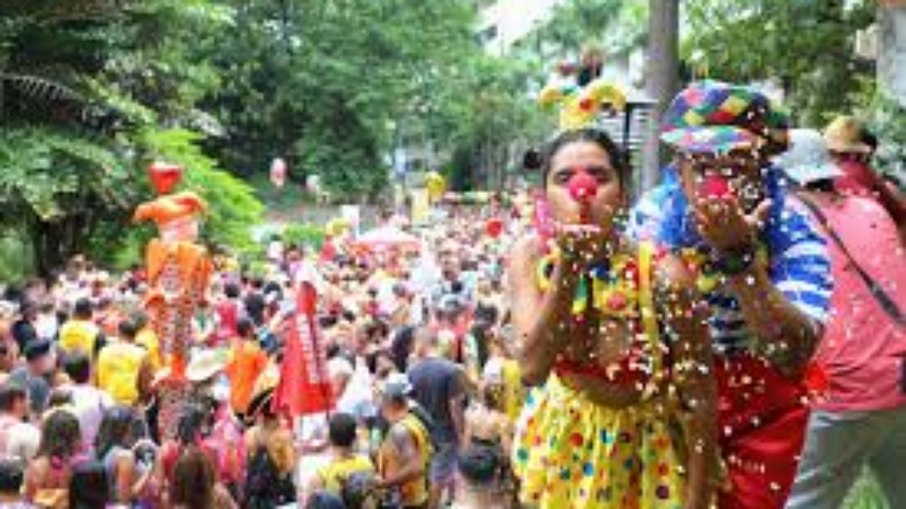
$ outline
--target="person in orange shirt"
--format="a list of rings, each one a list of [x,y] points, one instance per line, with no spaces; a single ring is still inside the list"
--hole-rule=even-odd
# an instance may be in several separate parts
[[[238,336],[234,339],[232,344],[229,363],[224,371],[231,382],[231,389],[230,402],[233,410],[237,415],[244,416],[247,412],[255,384],[261,374],[267,366],[268,360],[267,356],[258,343],[255,333],[254,323],[243,317],[237,324]]]

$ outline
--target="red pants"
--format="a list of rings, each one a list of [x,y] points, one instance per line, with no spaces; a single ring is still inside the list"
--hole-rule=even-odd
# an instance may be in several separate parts
[[[803,443],[808,416],[805,398],[807,394],[800,381],[786,378],[764,361],[750,356],[735,355],[731,357],[716,356],[715,360],[719,399],[718,420],[721,454],[728,471],[730,489],[720,495],[719,509],[782,509],[791,489]]]

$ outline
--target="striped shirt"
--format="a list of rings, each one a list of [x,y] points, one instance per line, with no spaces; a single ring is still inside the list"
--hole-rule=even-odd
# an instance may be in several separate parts
[[[802,213],[802,208],[786,201],[794,198],[778,199],[780,206],[772,214],[773,226],[766,229],[762,236],[769,249],[769,276],[774,285],[786,296],[790,303],[818,324],[827,322],[830,298],[833,284],[830,268],[830,261],[825,242],[812,218]],[[627,235],[638,240],[654,239],[671,249],[705,247],[686,211],[685,201],[678,186],[669,184],[654,189],[643,195],[632,211],[627,226]],[[738,302],[726,289],[719,286],[705,297],[713,309],[710,321],[712,338],[716,351],[728,353],[752,348],[755,339],[746,325]],[[673,214],[673,222],[667,217]]]

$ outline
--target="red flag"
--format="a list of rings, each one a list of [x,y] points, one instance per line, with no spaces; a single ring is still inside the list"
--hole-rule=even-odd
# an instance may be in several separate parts
[[[297,308],[292,320],[282,363],[280,381],[275,392],[273,404],[276,411],[295,417],[329,411],[333,406],[331,385],[326,372],[326,360],[319,340],[316,317],[317,294],[313,285],[308,281],[300,283],[297,301]]]

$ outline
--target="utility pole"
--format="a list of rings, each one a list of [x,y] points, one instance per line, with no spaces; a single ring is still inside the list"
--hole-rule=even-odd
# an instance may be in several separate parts
[[[646,138],[642,153],[642,192],[651,188],[658,183],[661,167],[659,135],[661,116],[680,87],[680,71],[678,50],[679,42],[679,0],[649,0],[649,34],[645,68],[645,93],[657,103],[652,111],[652,119],[649,125],[651,130]]]

